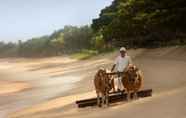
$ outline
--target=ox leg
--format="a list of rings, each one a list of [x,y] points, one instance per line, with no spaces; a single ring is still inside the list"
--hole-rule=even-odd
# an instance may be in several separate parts
[[[106,97],[105,101],[106,99],[106,105],[109,106],[109,96],[107,92],[105,97]]]
[[[134,93],[134,97],[132,97],[136,100],[138,98],[136,90]]]
[[[100,94],[98,92],[97,97],[97,106],[100,107],[101,107],[100,100]]]
[[[105,101],[105,97],[102,93],[102,98],[101,96],[102,99],[101,106],[104,106]]]
[[[128,90],[127,95],[127,101],[130,101],[130,92]]]

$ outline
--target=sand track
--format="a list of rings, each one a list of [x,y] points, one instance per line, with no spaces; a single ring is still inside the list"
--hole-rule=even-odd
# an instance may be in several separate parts
[[[186,76],[186,47],[169,47],[171,48],[146,49],[130,50],[129,53],[132,57],[135,63],[144,73],[145,79],[143,88],[152,88],[154,92],[152,97],[126,103],[122,102],[117,104],[111,105],[111,107],[102,109],[95,107],[92,108],[78,109],[74,103],[75,100],[87,97],[95,96],[94,89],[92,81],[95,71],[101,66],[107,67],[111,68],[112,63],[117,54],[117,52],[98,56],[88,60],[83,61],[67,60],[63,62],[63,58],[44,59],[29,61],[26,59],[22,60],[16,59],[16,63],[10,59],[1,60],[0,74],[10,80],[17,80],[21,79],[33,85],[33,89],[18,94],[14,96],[15,98],[11,100],[12,104],[1,106],[1,112],[10,117],[15,118],[65,118],[102,118],[124,117],[129,118],[158,118],[185,118],[186,116]],[[23,105],[20,105],[20,101],[24,101]],[[10,72],[12,76],[7,76]],[[0,95],[0,100],[4,99]],[[1,67],[4,64],[6,68]],[[16,71],[12,69],[16,67]]]

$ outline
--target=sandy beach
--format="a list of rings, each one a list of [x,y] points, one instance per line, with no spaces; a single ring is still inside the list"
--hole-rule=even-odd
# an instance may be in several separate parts
[[[90,98],[95,96],[94,88],[92,80],[97,69],[101,67],[106,67],[110,69],[115,58],[119,54],[116,52],[99,55],[90,59],[80,61],[66,57],[57,57],[34,59],[17,58],[11,59],[0,59],[0,74],[1,78],[0,82],[3,86],[0,87],[0,118],[67,118],[111,118],[115,117],[122,118],[124,117],[129,118],[182,118],[186,118],[186,99],[185,101],[186,93],[185,94],[186,86],[186,47],[170,47],[168,48],[146,49],[129,50],[128,53],[132,58],[134,62],[144,73],[144,85],[142,89],[151,88],[153,89],[153,96],[151,97],[140,99],[136,101],[122,102],[116,104],[112,104],[107,108],[89,107],[81,109],[77,108],[75,101],[81,99]]]

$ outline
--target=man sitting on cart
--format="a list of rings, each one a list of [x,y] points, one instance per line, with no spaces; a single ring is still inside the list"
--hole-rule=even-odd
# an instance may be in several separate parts
[[[117,79],[114,80],[114,83],[117,87],[117,91],[121,91],[125,89],[124,88],[121,80],[122,76],[121,78],[121,72],[127,71],[126,70],[130,63],[131,64],[132,64],[132,60],[131,60],[130,56],[127,55],[127,51],[125,47],[121,47],[120,50],[120,55],[116,58],[113,66],[111,70],[112,72],[115,71],[113,72],[118,72]]]

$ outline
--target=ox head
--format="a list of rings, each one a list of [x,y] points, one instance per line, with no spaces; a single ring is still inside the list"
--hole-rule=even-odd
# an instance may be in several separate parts
[[[104,84],[105,88],[107,88],[107,90],[110,90],[111,88],[111,77],[106,73],[110,72],[104,68],[100,68],[98,71],[97,75],[98,73],[98,75],[101,79]]]
[[[104,68],[100,68],[98,71],[98,76],[102,77],[105,76],[106,72],[106,69]]]
[[[138,79],[138,71],[139,69],[134,65],[130,64],[128,67],[127,72],[130,77],[130,81],[134,81],[133,82]]]

